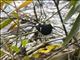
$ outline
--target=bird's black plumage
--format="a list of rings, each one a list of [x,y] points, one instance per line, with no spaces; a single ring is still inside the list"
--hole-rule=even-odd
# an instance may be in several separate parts
[[[40,24],[36,26],[36,29],[41,33],[44,35],[47,35],[51,33],[52,32],[52,28],[54,28],[50,25],[52,24]]]

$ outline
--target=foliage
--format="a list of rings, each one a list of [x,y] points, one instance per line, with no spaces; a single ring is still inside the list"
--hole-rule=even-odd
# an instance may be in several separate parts
[[[30,60],[30,58],[36,60],[34,59],[38,60],[38,58],[48,60],[52,60],[49,58],[53,57],[55,60],[56,55],[59,53],[65,54],[63,55],[65,56],[61,55],[59,56],[62,56],[61,59],[65,59],[64,58],[70,54],[69,59],[71,59],[76,57],[74,56],[79,56],[75,59],[80,59],[79,57],[80,55],[79,47],[80,49],[80,43],[78,37],[80,37],[76,35],[80,35],[80,30],[79,32],[80,28],[80,1],[75,1],[73,0],[69,1],[68,5],[70,5],[68,10],[69,10],[67,14],[63,20],[62,12],[61,14],[62,9],[63,9],[67,6],[65,6],[61,9],[59,9],[59,2],[61,1],[57,1],[53,0],[52,2],[54,2],[57,12],[56,11],[55,15],[53,10],[51,18],[50,16],[49,18],[47,15],[46,11],[44,11],[44,7],[43,4],[46,3],[42,0],[41,1],[39,0],[38,1],[32,0],[26,0],[24,1],[17,7],[15,2],[13,0],[9,1],[11,0],[1,0],[0,3],[0,8],[2,11],[0,12],[4,12],[8,17],[6,19],[4,18],[0,18],[0,20],[2,19],[3,21],[0,21],[1,22],[0,25],[0,30],[1,30],[10,24],[11,24],[11,25],[8,30],[8,31],[3,34],[0,34],[1,37],[0,38],[2,43],[0,44],[0,48],[1,48],[5,51],[0,51],[0,57],[3,57],[5,58],[5,60],[10,58],[12,60],[16,59],[17,60],[21,58],[23,60]],[[61,25],[63,26],[59,27],[54,27],[53,25],[53,29],[55,31],[50,33],[52,34],[48,35],[44,35],[39,31],[37,30],[39,29],[34,29],[40,24],[49,24],[50,20],[49,19],[53,18],[53,16],[54,14],[55,16],[59,15],[61,21]],[[72,27],[69,28],[71,28],[70,31],[67,31],[67,28],[65,26],[67,22],[67,21],[71,21],[71,17],[76,14],[77,14],[76,18],[74,20]],[[27,10],[26,8],[32,2],[31,7],[33,7],[33,12],[34,12],[33,16],[31,15],[27,15],[29,14],[24,13],[23,9]],[[9,5],[15,8],[15,10],[14,10],[9,13],[5,11],[6,6],[7,6]],[[53,42],[55,43],[55,41],[59,41],[59,39],[55,39],[59,37],[60,37],[62,38],[60,39],[64,41],[60,43],[62,44],[57,43],[55,44],[53,44]],[[62,29],[61,30],[67,34],[65,36],[63,33],[59,34],[61,32],[56,29],[57,28],[61,28],[58,30]],[[39,8],[40,14],[38,15],[37,9],[38,11],[37,7]],[[26,22],[22,24],[21,21]],[[58,37],[57,37],[53,35],[58,35]],[[39,27],[40,30],[43,28]],[[7,59],[6,56],[6,55],[4,54],[8,54],[7,55]],[[4,60],[1,58],[0,58],[0,60]],[[47,18],[47,16],[48,18],[48,20],[46,20]],[[15,32],[16,30],[16,34],[14,34]],[[68,47],[70,47],[70,51]],[[12,4],[13,2],[14,6]],[[74,39],[73,40],[73,41],[70,40]],[[56,22],[55,18],[54,19]],[[32,28],[27,28],[30,27]],[[73,47],[70,46],[75,46]],[[30,11],[29,13],[31,13]],[[4,57],[3,55],[4,55],[5,55]],[[22,14],[24,15],[21,15]],[[44,31],[45,33],[45,30]],[[59,33],[56,33],[57,32]],[[34,36],[31,36],[32,35]],[[51,39],[53,40],[50,40]],[[65,51],[66,50],[68,51]],[[68,59],[67,57],[66,58]]]
[[[12,22],[12,19],[10,18],[8,19],[7,19],[0,23],[0,30]]]
[[[79,14],[75,22],[74,23],[74,24],[69,34],[65,39],[64,41],[64,45],[68,44],[69,42],[72,38],[78,31],[80,26],[80,14]]]
[[[4,54],[5,53],[0,50],[0,56],[1,58]]]
[[[21,41],[22,46],[25,47],[26,47],[26,44],[28,44],[28,40],[24,39]]]
[[[62,46],[60,44],[56,45],[57,44],[53,45],[49,45],[43,48],[41,48],[37,51],[40,53],[47,53],[52,52],[50,51],[57,49],[55,48],[60,48]]]
[[[17,53],[21,50],[15,45],[16,46],[11,46],[12,51],[16,52]]]

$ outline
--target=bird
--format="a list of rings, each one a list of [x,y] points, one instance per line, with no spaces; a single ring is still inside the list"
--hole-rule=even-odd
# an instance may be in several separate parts
[[[51,24],[38,24],[36,27],[37,30],[44,35],[49,35],[52,31],[53,28]]]

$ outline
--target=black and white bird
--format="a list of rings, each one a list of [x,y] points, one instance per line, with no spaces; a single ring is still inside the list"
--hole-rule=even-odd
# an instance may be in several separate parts
[[[49,35],[52,31],[53,28],[51,24],[38,24],[36,27],[37,30],[44,35]]]

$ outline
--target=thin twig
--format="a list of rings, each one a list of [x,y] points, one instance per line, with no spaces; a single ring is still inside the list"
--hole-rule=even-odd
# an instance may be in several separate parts
[[[65,32],[66,37],[67,35],[67,31],[65,25],[64,25],[62,17],[59,9],[58,5],[55,0],[53,0],[57,9],[58,14],[60,18],[63,28]]]
[[[33,3],[33,8],[36,20],[34,20],[38,23],[39,23],[38,20],[39,20],[38,17],[36,10],[36,8],[34,2]]]
[[[54,14],[45,20],[46,21],[50,19],[56,14],[58,13],[58,11],[57,12],[53,13],[55,12],[51,12]],[[59,10],[60,11],[68,5],[70,3],[67,4]]]

